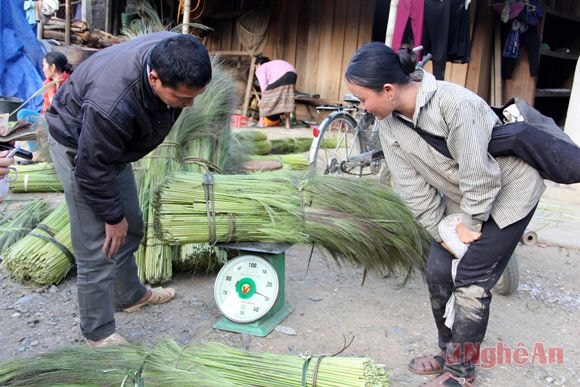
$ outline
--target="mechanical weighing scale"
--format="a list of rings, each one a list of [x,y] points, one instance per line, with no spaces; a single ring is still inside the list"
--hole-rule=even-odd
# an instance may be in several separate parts
[[[226,263],[219,272],[214,283],[214,298],[219,310],[224,316],[212,326],[217,329],[253,335],[262,337],[267,335],[294,310],[285,300],[285,251],[292,245],[288,243],[263,243],[249,242],[247,243],[234,243],[218,244],[219,248],[239,250],[239,255]]]

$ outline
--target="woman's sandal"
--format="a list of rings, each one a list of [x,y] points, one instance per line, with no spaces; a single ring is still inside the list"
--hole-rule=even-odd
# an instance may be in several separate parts
[[[123,309],[124,312],[129,313],[135,312],[145,305],[162,304],[167,302],[174,298],[176,293],[174,288],[165,288],[159,287],[151,289],[151,296],[145,300],[127,308]]]
[[[476,379],[475,376],[467,377],[458,377],[448,372],[443,373],[443,374],[436,377],[428,382],[420,385],[426,387],[439,387],[443,386],[448,387],[472,387],[476,385],[475,383]]]
[[[445,360],[443,354],[437,355],[428,355],[420,356],[411,360],[408,366],[408,369],[415,374],[424,375],[439,374],[444,372],[444,368]]]
[[[113,333],[113,334],[105,338],[98,340],[87,340],[87,345],[92,348],[101,347],[112,345],[124,345],[129,344],[123,337],[116,333]]]

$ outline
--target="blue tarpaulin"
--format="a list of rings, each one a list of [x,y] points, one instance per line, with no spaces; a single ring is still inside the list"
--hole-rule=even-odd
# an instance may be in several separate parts
[[[43,54],[41,46],[26,19],[23,7],[23,0],[0,0],[0,96],[17,97],[25,101],[41,88],[43,80],[42,65]],[[42,104],[42,94],[30,102],[26,107],[40,111]]]

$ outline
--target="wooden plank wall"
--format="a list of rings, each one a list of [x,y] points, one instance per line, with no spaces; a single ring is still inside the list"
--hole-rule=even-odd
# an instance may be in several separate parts
[[[273,59],[283,59],[291,63],[296,67],[298,74],[297,90],[311,94],[318,94],[321,98],[339,101],[348,90],[344,78],[344,72],[350,58],[357,48],[371,39],[374,8],[374,0],[270,0],[271,15],[268,30],[269,36],[263,54]],[[216,15],[233,15],[230,17],[210,18],[208,24],[215,30],[204,40],[210,51],[238,51],[243,49],[237,38],[235,21],[242,7],[243,0],[226,0],[218,2],[210,12]]]

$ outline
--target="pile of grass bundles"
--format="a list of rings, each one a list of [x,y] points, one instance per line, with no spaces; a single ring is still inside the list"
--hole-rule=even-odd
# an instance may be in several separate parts
[[[256,130],[241,130],[233,132],[235,140],[239,143],[241,148],[248,154],[255,155],[266,155],[270,153],[272,149],[272,143],[263,132]]]
[[[286,138],[280,139],[271,140],[272,145],[271,154],[285,154],[305,152],[309,150],[312,142],[312,138]]]
[[[23,237],[46,216],[49,208],[48,204],[44,201],[40,199],[36,199],[31,201],[13,213],[0,219],[0,255],[3,254],[6,249]]]
[[[42,285],[58,284],[63,279],[74,264],[74,256],[71,243],[69,217],[68,210],[66,203],[62,203],[53,210],[46,218],[24,237],[7,249],[2,264],[14,279],[25,281],[31,280],[36,283]]]
[[[216,343],[199,344],[183,347],[168,339],[151,348],[135,345],[108,346],[99,348],[71,347],[26,359],[10,361],[0,364],[0,384],[35,386],[58,385],[118,386],[131,385],[140,386],[145,385],[160,386],[271,387],[317,386],[322,387],[367,386],[389,386],[389,379],[383,365],[376,364],[372,359],[366,358],[330,356],[326,357],[285,355],[247,351],[232,348]]]
[[[212,180],[206,175],[187,173],[180,173],[169,179],[160,187],[157,205],[157,223],[159,235],[170,243],[211,242],[248,242],[255,241],[268,242],[314,243],[328,251],[337,262],[346,261],[360,265],[368,270],[382,273],[403,271],[423,270],[429,246],[429,239],[425,231],[415,220],[411,212],[398,196],[372,181],[339,178],[327,176],[312,176],[306,173],[265,173],[246,175],[215,175]]]
[[[280,154],[276,155],[274,154],[262,156],[255,155],[250,159],[259,160],[273,160],[277,161],[281,163],[285,169],[289,169],[298,171],[301,170],[307,170],[311,167],[305,155],[300,153],[296,154],[290,153],[292,154]]]
[[[17,180],[10,182],[10,190],[15,193],[22,192],[62,192],[63,190],[60,180],[52,164],[48,163],[39,163],[35,164],[21,165],[16,166],[17,174]]]

